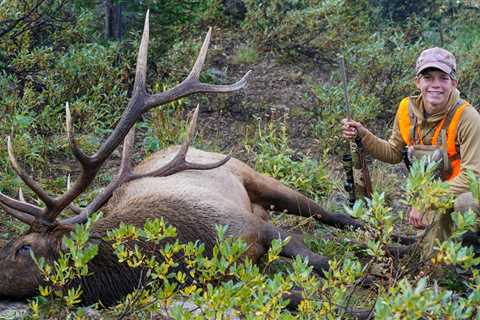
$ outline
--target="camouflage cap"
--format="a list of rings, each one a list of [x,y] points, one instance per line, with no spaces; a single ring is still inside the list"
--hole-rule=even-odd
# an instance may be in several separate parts
[[[425,50],[421,53],[416,62],[416,75],[418,75],[424,70],[428,68],[435,68],[440,70],[450,75],[455,80],[456,66],[456,60],[452,53],[444,49],[438,47],[434,47]]]

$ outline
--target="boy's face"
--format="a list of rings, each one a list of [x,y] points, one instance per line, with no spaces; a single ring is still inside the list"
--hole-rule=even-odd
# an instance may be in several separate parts
[[[442,111],[449,106],[447,104],[451,91],[457,87],[458,81],[453,79],[446,73],[437,69],[428,69],[416,78],[416,87],[420,90],[424,100],[427,111],[432,114]]]

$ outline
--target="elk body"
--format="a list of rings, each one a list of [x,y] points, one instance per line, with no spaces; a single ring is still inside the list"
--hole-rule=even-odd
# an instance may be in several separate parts
[[[70,189],[61,197],[52,198],[26,174],[16,161],[9,138],[8,145],[10,160],[17,173],[45,204],[45,209],[8,197],[0,192],[0,206],[9,214],[30,225],[30,230],[19,238],[11,241],[0,250],[0,298],[25,298],[35,295],[42,278],[31,257],[31,252],[52,262],[62,249],[62,238],[72,230],[74,224],[84,222],[90,213],[101,208],[106,215],[93,226],[93,240],[99,244],[99,252],[89,265],[93,275],[80,279],[83,291],[83,302],[87,304],[100,301],[107,305],[112,304],[136,287],[141,277],[139,271],[118,262],[109,244],[102,239],[106,231],[116,227],[122,222],[141,227],[147,219],[163,217],[165,221],[176,228],[179,240],[185,242],[198,240],[205,244],[207,256],[215,244],[215,225],[228,225],[227,236],[244,239],[249,245],[247,255],[255,261],[267,251],[272,240],[289,236],[286,232],[267,222],[267,209],[273,206],[277,210],[303,216],[312,216],[324,223],[339,227],[352,226],[357,228],[361,224],[348,216],[329,213],[305,196],[286,187],[272,178],[260,175],[241,161],[214,153],[188,148],[194,130],[198,109],[193,118],[187,140],[182,146],[172,147],[154,154],[135,168],[131,170],[129,159],[133,133],[126,138],[127,134],[143,112],[151,108],[193,93],[202,92],[227,92],[243,88],[247,75],[234,85],[209,85],[198,82],[198,78],[205,56],[210,34],[209,32],[192,71],[182,83],[169,91],[157,94],[148,94],[145,89],[146,55],[148,40],[148,13],[140,48],[133,94],[122,118],[96,154],[88,158],[77,146],[73,134],[69,112],[67,107],[67,129],[73,153],[82,166],[82,173]],[[101,166],[116,147],[125,139],[124,154],[119,176],[83,210],[71,204],[93,180]],[[293,238],[283,249],[281,254],[288,257],[299,255],[308,258],[309,264],[320,273],[328,268],[327,259],[311,251],[300,241]],[[58,215],[68,207],[79,214],[75,217],[59,220]]]

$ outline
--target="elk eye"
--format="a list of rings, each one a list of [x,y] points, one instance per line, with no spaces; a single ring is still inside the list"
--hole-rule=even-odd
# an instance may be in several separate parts
[[[18,248],[16,253],[19,254],[28,254],[31,250],[31,246],[26,244],[23,245]]]

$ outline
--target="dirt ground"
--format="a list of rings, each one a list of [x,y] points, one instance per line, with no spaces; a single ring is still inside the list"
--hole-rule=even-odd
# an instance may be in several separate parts
[[[273,53],[258,51],[258,58],[255,62],[243,64],[233,64],[233,58],[243,39],[228,40],[220,39],[210,47],[220,47],[224,50],[213,50],[212,55],[207,57],[207,72],[217,75],[217,83],[231,83],[240,79],[248,70],[252,71],[246,87],[238,92],[221,95],[208,95],[208,105],[201,104],[201,99],[195,97],[191,100],[195,106],[198,101],[201,106],[201,114],[199,118],[199,129],[203,139],[211,139],[223,150],[233,150],[233,154],[243,160],[250,160],[244,153],[243,144],[254,132],[259,122],[265,123],[271,118],[279,118],[288,113],[289,134],[293,148],[305,154],[314,154],[318,152],[315,140],[319,137],[312,137],[309,129],[313,121],[304,114],[315,108],[316,99],[311,92],[310,84],[324,82],[328,77],[327,66],[321,66],[306,62],[298,61],[284,61]]]

